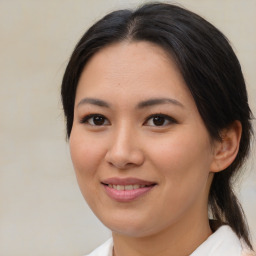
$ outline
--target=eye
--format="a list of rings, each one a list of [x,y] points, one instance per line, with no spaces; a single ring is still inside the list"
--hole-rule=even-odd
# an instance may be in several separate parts
[[[91,114],[89,115],[88,115],[84,117],[80,120],[80,123],[83,123],[88,124],[92,126],[101,126],[108,125],[110,124],[106,117],[102,116],[104,115],[98,114]]]
[[[144,124],[144,125],[151,126],[165,126],[170,124],[177,123],[177,121],[173,118],[167,115],[161,114],[155,114],[153,115],[152,115],[148,118],[147,119],[145,123]]]

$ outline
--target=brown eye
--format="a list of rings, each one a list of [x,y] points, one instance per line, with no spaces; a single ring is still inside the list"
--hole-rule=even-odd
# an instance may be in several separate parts
[[[165,122],[166,121],[164,117],[160,116],[156,116],[152,118],[152,121],[155,126],[162,126]]]
[[[102,115],[98,114],[92,114],[87,116],[86,116],[79,122],[83,123],[88,124],[92,126],[98,126],[109,125],[109,121]]]
[[[153,115],[152,115],[146,120],[145,125],[150,126],[156,127],[159,126],[157,127],[166,126],[172,124],[177,123],[177,121],[171,117],[166,115],[160,114],[155,114]]]
[[[91,118],[91,122],[89,123],[92,123],[94,125],[103,125],[105,121],[105,118],[102,116],[95,116]]]

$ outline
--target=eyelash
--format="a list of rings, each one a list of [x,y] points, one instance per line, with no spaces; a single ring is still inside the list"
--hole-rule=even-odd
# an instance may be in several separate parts
[[[149,123],[149,120],[157,117],[164,118],[164,120],[165,124],[167,120],[168,124],[161,125],[157,126],[159,125],[149,125],[147,126],[159,127],[163,127],[167,125],[173,124],[177,124],[177,121],[173,118],[167,115],[159,113],[155,114],[153,114],[148,117],[144,123],[145,125],[148,121]]]
[[[177,124],[178,122],[173,118],[167,115],[159,113],[155,114],[153,114],[149,116],[143,124],[143,125],[155,127],[163,127],[167,125],[173,124]],[[80,120],[80,123],[84,124],[88,124],[92,126],[99,126],[109,125],[110,123],[108,120],[108,124],[104,124],[107,119],[104,115],[98,114],[90,114],[84,117]],[[164,119],[164,124],[162,125],[147,125],[150,119],[156,118],[160,118],[159,117]],[[98,124],[92,124],[88,121],[93,118],[97,118],[96,117],[102,118],[104,121],[104,123],[102,124],[96,125]],[[166,121],[168,122],[166,125]]]
[[[87,115],[80,120],[80,123],[84,124],[88,124],[92,126],[102,126],[105,124],[101,125],[90,124],[89,120],[93,118],[99,117],[105,119],[103,120],[107,120],[108,119],[104,116],[100,114],[90,114],[88,115]]]

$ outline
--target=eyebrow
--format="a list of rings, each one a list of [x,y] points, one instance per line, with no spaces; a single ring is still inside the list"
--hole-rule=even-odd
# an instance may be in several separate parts
[[[140,102],[137,106],[137,108],[141,109],[142,108],[148,107],[156,105],[165,104],[173,104],[177,106],[179,106],[183,108],[184,108],[184,105],[180,102],[174,99],[168,98],[152,98],[154,99],[150,99],[145,101]]]
[[[151,98],[153,99],[146,100],[139,103],[138,104],[136,107],[136,108],[140,109],[156,105],[167,104],[172,104],[177,106],[184,107],[184,105],[178,101],[174,99],[168,98]],[[102,107],[110,108],[111,106],[110,104],[102,100],[94,98],[83,98],[77,105],[77,107],[81,106],[79,105],[90,104]]]
[[[106,102],[102,100],[94,98],[83,98],[77,105],[77,107],[81,106],[79,105],[90,104],[102,107],[110,108],[110,105]]]

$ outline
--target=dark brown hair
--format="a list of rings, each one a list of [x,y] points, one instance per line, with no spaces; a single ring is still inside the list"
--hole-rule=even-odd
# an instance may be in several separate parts
[[[110,13],[93,25],[83,36],[74,49],[63,78],[61,94],[64,111],[66,118],[67,136],[69,137],[72,129],[75,95],[78,82],[82,71],[88,60],[99,50],[113,43],[123,41],[149,41],[161,47],[173,57],[194,99],[200,114],[212,139],[221,140],[220,133],[222,129],[227,127],[236,120],[240,121],[242,125],[242,133],[239,150],[236,158],[232,164],[224,170],[215,174],[212,183],[209,196],[209,205],[214,219],[222,223],[228,223],[240,239],[243,239],[252,250],[249,232],[243,211],[233,191],[232,180],[239,171],[249,151],[252,130],[250,121],[252,116],[248,103],[246,86],[239,62],[228,41],[222,33],[211,24],[199,16],[183,8],[174,5],[161,3],[150,3],[142,6],[134,11],[130,10],[121,10]]]

